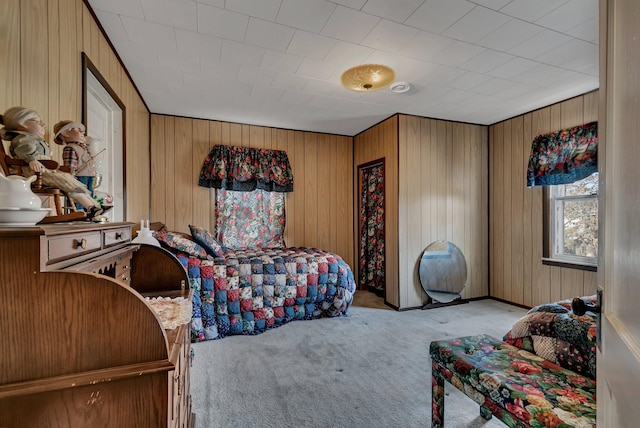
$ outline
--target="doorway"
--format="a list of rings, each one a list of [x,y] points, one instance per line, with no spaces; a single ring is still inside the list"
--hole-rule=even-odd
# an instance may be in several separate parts
[[[358,166],[359,212],[358,228],[359,232],[359,257],[358,282],[360,290],[368,290],[384,298],[385,293],[385,190],[385,171],[384,158]]]

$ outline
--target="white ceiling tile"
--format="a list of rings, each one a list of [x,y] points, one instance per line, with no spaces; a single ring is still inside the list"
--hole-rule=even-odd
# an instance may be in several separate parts
[[[251,92],[251,96],[254,100],[256,104],[261,104],[265,103],[268,104],[279,100],[283,93],[284,93],[284,89],[261,85],[253,85]]]
[[[427,61],[431,60],[432,57],[447,47],[451,45],[454,41],[449,38],[425,31],[421,31],[405,44],[399,51],[401,54]]]
[[[534,22],[556,9],[569,0],[537,0],[533,1],[529,0],[513,0],[513,1],[501,9],[500,11],[508,15],[530,22]]]
[[[429,68],[422,78],[418,79],[417,82],[427,84],[442,85],[446,85],[450,82],[463,75],[466,74],[466,71],[459,69],[451,67],[441,65],[437,64],[429,64]]]
[[[599,55],[599,51],[598,46],[581,40],[574,39],[535,58],[538,61],[575,71],[583,71],[598,61]]]
[[[275,21],[279,9],[281,4],[282,0],[225,0],[227,1],[221,0],[221,1],[226,9],[258,18],[270,21]]]
[[[239,72],[240,64],[236,63],[224,62],[220,60],[214,60],[202,59],[201,64],[202,74],[208,76],[213,79],[218,79],[227,81],[231,81],[237,78]]]
[[[158,52],[158,58],[163,67],[174,69],[181,71],[194,72],[200,72],[201,68],[200,57],[197,55],[173,52]]]
[[[377,50],[368,58],[371,63],[387,65],[395,71],[396,76],[396,80],[402,80],[411,81],[420,79],[432,69],[433,64],[423,61],[411,58],[405,57],[396,53],[393,53]]]
[[[243,41],[248,23],[249,17],[238,13],[219,8],[201,4],[198,4],[197,12],[198,14],[198,32],[226,39],[238,41]]]
[[[271,85],[272,86],[277,88],[281,88],[287,90],[293,90],[302,91],[302,89],[306,84],[308,80],[307,78],[283,73],[277,73]]]
[[[374,51],[374,49],[354,44],[341,41],[338,41],[329,52],[325,58],[326,61],[344,65],[353,66],[364,63]]]
[[[357,10],[361,10],[367,0],[329,0],[333,3],[337,4]]]
[[[557,74],[560,70],[556,67],[551,65],[546,64],[534,63],[535,64],[522,73],[509,78],[516,82],[520,82],[526,84],[534,85],[541,81],[546,79],[551,78]]]
[[[152,49],[161,48],[172,48],[177,51],[175,34],[173,28],[128,17],[122,15],[121,19],[126,30],[128,37],[133,43],[140,44],[144,43],[147,47]]]
[[[259,66],[266,49],[228,40],[223,40],[222,45],[221,60],[227,62],[242,64],[254,65]]]
[[[499,28],[490,33],[480,40],[479,39],[478,44],[495,50],[505,51],[530,38],[543,31],[542,27],[517,19],[512,19]]]
[[[472,90],[474,92],[486,95],[502,96],[502,92],[515,86],[520,84],[503,79],[495,78],[491,78],[487,80],[476,86]]]
[[[506,5],[512,1],[510,0],[473,0],[473,2],[477,4],[497,11],[499,10]]]
[[[461,90],[471,90],[480,85],[494,78],[484,75],[479,73],[471,72],[467,72],[454,80],[448,83],[447,86]]]
[[[271,70],[279,72],[293,74],[298,69],[304,58],[300,56],[270,50],[266,50],[261,62],[260,67],[267,70]]]
[[[238,80],[241,82],[250,84],[255,85],[255,84],[262,85],[270,85],[273,80],[275,76],[276,72],[262,69],[256,66],[250,65],[241,65],[238,75]]]
[[[305,58],[299,68],[295,74],[300,76],[312,78],[317,79],[326,80],[330,79],[331,75],[337,71],[337,65],[332,63],[310,58]]]
[[[322,80],[309,79],[303,89],[304,92],[313,94],[324,95],[328,96],[333,94],[340,86],[339,84]]]
[[[206,5],[214,6],[220,8],[224,8],[225,6],[225,0],[198,0],[195,2],[199,3],[208,4]]]
[[[418,34],[419,30],[402,24],[383,19],[373,28],[361,43],[362,45],[391,52],[396,52],[402,48],[414,37]]]
[[[91,0],[90,4],[92,8],[95,11],[99,10],[123,16],[140,19],[144,19],[144,14],[139,0]]]
[[[489,71],[485,73],[494,77],[502,78],[507,79],[511,79],[536,67],[536,66],[540,64],[534,61],[522,58],[516,57],[508,62]]]
[[[313,94],[296,91],[290,91],[286,90],[281,98],[282,102],[294,104],[299,104],[303,105],[308,103],[314,95]]]
[[[336,5],[325,0],[283,0],[278,13],[276,20],[279,23],[311,32],[319,33],[329,18]]]
[[[154,65],[159,65],[159,61],[157,51],[154,49],[143,49],[143,45],[138,45],[135,43],[116,41],[114,45],[117,50],[120,57],[128,65],[128,69],[131,67],[145,64]]]
[[[508,53],[525,58],[533,59],[549,51],[566,43],[572,39],[570,37],[550,30],[544,29],[544,30],[530,38],[509,49],[508,48]]]
[[[486,49],[479,54],[468,61],[460,65],[459,68],[460,68],[481,73],[486,73],[514,59],[514,56],[500,52],[488,49]]]
[[[472,3],[465,0],[426,0],[404,23],[411,26],[435,33],[441,33],[465,15],[476,6]]]
[[[148,21],[187,30],[197,31],[197,19],[196,4],[190,1],[172,0],[140,0],[143,8],[145,19]]]
[[[128,35],[119,15],[104,11],[96,10],[95,12],[102,26],[107,34],[109,34],[109,38],[113,44],[119,41],[129,41]]]
[[[360,43],[364,38],[376,25],[380,20],[380,18],[373,16],[348,8],[341,6],[337,6],[322,30],[321,34],[341,40],[354,43]]]
[[[441,100],[446,102],[455,104],[464,102],[468,100],[474,96],[472,92],[455,89],[446,88],[446,92],[444,92],[440,95],[433,98],[435,100]]]
[[[204,34],[177,29],[175,32],[178,52],[188,55],[197,55],[214,60],[219,60],[220,58],[222,45],[222,39]]]
[[[402,23],[422,4],[424,0],[397,0],[393,1],[385,0],[368,0],[362,9],[362,11],[372,15],[385,18],[397,22]]]
[[[431,61],[440,64],[456,67],[466,62],[482,52],[484,48],[468,43],[458,41],[454,41],[450,46],[440,52],[431,59]]]
[[[334,39],[328,37],[299,30],[297,29],[287,51],[289,54],[296,54],[305,57],[320,59],[324,59],[335,45],[337,41]]]
[[[598,0],[570,0],[541,18],[535,21],[535,23],[550,29],[561,32],[565,32],[570,29],[589,21],[597,17],[598,7]]]
[[[499,28],[508,22],[511,19],[505,15],[483,7],[476,7],[447,29],[443,34],[458,40],[475,43],[479,40],[493,31]]]
[[[593,19],[570,29],[566,33],[570,35],[594,44],[599,44],[599,23],[598,18],[593,18]]]
[[[245,39],[246,43],[278,51],[285,52],[292,38],[295,31],[293,28],[260,19],[250,18],[249,21]]]

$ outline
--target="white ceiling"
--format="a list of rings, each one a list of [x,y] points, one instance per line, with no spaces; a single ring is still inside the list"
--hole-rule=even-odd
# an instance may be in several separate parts
[[[353,136],[395,113],[488,125],[598,88],[598,0],[180,0],[88,0],[152,113],[156,113]],[[410,82],[413,88],[405,94],[394,94],[388,89],[364,93],[342,88],[339,78],[345,69],[364,63],[380,63],[394,68],[397,80]]]

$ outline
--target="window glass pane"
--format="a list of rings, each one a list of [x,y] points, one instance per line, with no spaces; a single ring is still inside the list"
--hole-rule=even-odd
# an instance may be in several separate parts
[[[556,186],[559,187],[565,187],[565,196],[571,196],[590,195],[598,193],[598,173],[595,173],[590,176],[582,180],[569,184],[562,186]]]
[[[567,255],[593,258],[597,257],[598,239],[598,208],[597,199],[592,199],[565,200],[563,212],[564,216],[563,249],[563,254]]]

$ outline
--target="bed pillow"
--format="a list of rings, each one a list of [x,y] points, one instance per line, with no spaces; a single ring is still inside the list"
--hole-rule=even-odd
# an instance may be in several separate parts
[[[189,224],[189,228],[192,236],[196,243],[197,243],[204,247],[208,254],[215,257],[224,257],[222,246],[220,244],[210,232],[203,228]]]
[[[207,252],[203,247],[191,239],[187,234],[169,231],[163,232],[153,232],[154,237],[159,241],[161,245],[187,254],[201,259],[212,260],[211,256]]]

